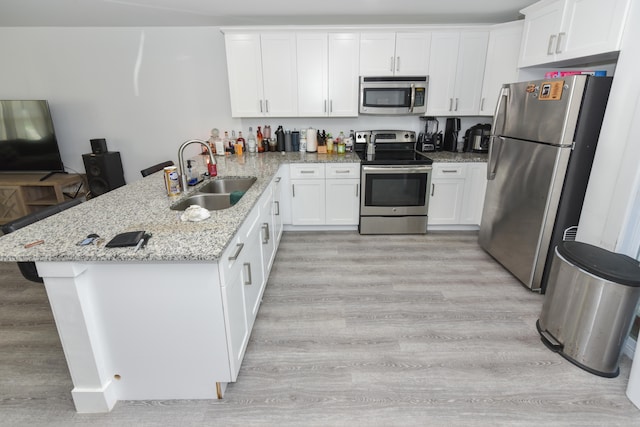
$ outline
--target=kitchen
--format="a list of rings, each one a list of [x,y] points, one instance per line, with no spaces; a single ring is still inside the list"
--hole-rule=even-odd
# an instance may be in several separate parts
[[[38,63],[38,67],[16,67],[3,70],[3,92],[6,98],[34,96],[44,92],[47,98],[60,100],[56,106],[61,123],[56,123],[61,140],[70,141],[61,147],[65,161],[69,168],[82,171],[83,167],[79,154],[88,151],[88,139],[106,136],[111,148],[122,152],[127,182],[136,181],[139,170],[157,161],[174,158],[177,145],[186,138],[194,136],[206,139],[210,128],[239,129],[267,121],[242,121],[231,118],[223,37],[218,28],[152,28],[143,30],[127,28],[52,28],[48,29],[4,28],[2,40],[12,41],[2,45],[3,57],[16,57],[18,64]],[[420,128],[417,118],[363,118],[358,119],[356,128],[352,119],[290,119],[281,123],[292,128],[310,126],[336,131],[353,127],[358,129],[381,128]],[[617,196],[613,205],[624,203],[624,209],[603,213],[612,217],[599,240],[615,241],[624,224],[623,216],[632,193],[633,179],[623,180],[624,175],[604,177],[598,181],[603,186],[607,197]],[[619,119],[609,132],[624,132],[624,137],[611,139],[610,144],[621,144],[629,150],[634,150],[625,134],[631,130],[620,129]],[[606,161],[635,158],[621,149],[605,152]],[[617,118],[633,115],[634,105],[617,107]],[[621,58],[616,69],[616,77],[633,71]],[[612,204],[597,203],[592,216],[602,216],[600,210]],[[136,77],[134,65],[141,51],[144,59]],[[615,168],[624,173],[627,165],[623,162]],[[630,102],[627,97],[619,97],[619,103]],[[604,186],[612,180],[619,181],[615,186]],[[31,92],[26,94],[19,87],[29,87]],[[281,122],[277,119],[268,119],[273,125]],[[625,89],[634,88],[631,82]],[[468,125],[478,123],[472,119]]]

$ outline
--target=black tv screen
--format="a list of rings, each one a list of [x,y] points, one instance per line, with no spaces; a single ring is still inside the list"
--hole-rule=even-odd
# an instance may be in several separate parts
[[[64,171],[64,169],[47,100],[1,100],[0,105],[0,172],[41,172]]]

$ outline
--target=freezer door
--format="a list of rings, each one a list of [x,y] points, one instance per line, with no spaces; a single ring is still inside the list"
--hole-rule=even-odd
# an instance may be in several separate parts
[[[495,115],[499,116],[494,122],[493,133],[498,136],[541,142],[554,145],[564,145],[569,146],[573,143],[575,130],[581,106],[587,76],[571,76],[566,78],[508,84],[503,86],[499,108]]]
[[[479,244],[491,255],[529,288],[536,290],[540,288],[541,279],[556,214],[566,168],[571,150],[567,148],[507,138],[494,138],[491,143],[491,156],[490,167],[493,175],[488,182],[479,235]]]

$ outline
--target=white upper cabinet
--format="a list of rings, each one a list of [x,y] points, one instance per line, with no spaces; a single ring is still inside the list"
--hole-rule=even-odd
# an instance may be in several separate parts
[[[505,83],[509,83],[517,81],[518,77],[518,62],[523,26],[523,21],[517,21],[509,23],[496,25],[490,31],[489,39],[480,106],[479,115],[493,115],[501,86]]]
[[[469,115],[477,115],[479,111],[489,32],[480,31],[445,31],[432,33],[432,39],[430,52],[429,83],[427,98],[427,115],[433,116],[452,115],[460,116]]]
[[[358,33],[297,33],[297,42],[298,98],[298,116],[305,117],[338,116],[358,116]]]
[[[588,57],[618,51],[620,48],[622,36],[631,0],[544,0],[528,7],[521,11],[525,16],[519,66],[524,67]]]
[[[384,32],[364,33],[360,34],[360,75],[365,76],[418,76],[427,75],[429,70],[429,53],[431,41],[431,34],[428,30],[421,32]]]
[[[262,116],[279,117],[289,117],[297,115],[297,89],[296,44],[295,33],[250,33],[246,34],[232,33],[225,35],[225,42],[232,111],[232,117],[258,117]]]

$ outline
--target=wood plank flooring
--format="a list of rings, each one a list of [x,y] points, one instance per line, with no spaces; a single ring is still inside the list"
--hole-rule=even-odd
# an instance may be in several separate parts
[[[23,280],[15,264],[0,263],[0,425],[5,426],[173,426],[212,425],[373,426],[640,426],[640,412],[625,396],[631,361],[624,356],[619,378],[605,379],[586,373],[544,347],[534,327],[544,297],[529,291],[478,247],[476,233],[431,233],[425,236],[361,236],[354,232],[285,232],[237,382],[229,385],[223,401],[120,401],[109,414],[75,414],[70,392],[72,385],[43,286]]]

